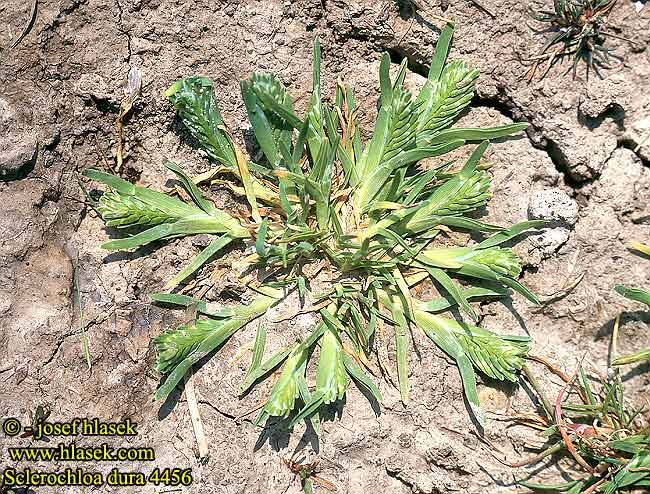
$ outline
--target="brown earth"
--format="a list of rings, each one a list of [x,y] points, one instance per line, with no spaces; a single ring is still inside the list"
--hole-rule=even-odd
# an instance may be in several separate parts
[[[492,422],[482,441],[464,405],[458,372],[450,359],[417,334],[411,359],[412,403],[404,408],[390,383],[379,384],[385,400],[378,417],[354,386],[337,418],[324,423],[320,442],[300,427],[290,436],[273,428],[262,431],[241,415],[256,406],[268,388],[263,385],[241,401],[235,396],[249,357],[237,359],[240,347],[254,339],[253,326],[239,333],[196,374],[195,383],[210,450],[209,461],[200,463],[184,394],[163,405],[150,399],[158,383],[151,338],[178,321],[179,314],[149,305],[149,297],[204,245],[203,239],[185,239],[131,253],[108,254],[98,246],[108,235],[97,215],[86,205],[77,181],[80,170],[115,163],[115,121],[123,95],[122,84],[131,66],[143,72],[143,93],[126,124],[125,174],[141,184],[161,189],[171,176],[161,164],[168,157],[195,174],[210,166],[188,139],[161,93],[177,78],[197,73],[213,78],[222,110],[231,129],[248,129],[237,82],[253,71],[273,71],[288,87],[300,105],[305,105],[311,83],[310,62],[312,40],[319,35],[323,48],[323,79],[328,94],[339,76],[352,83],[366,111],[360,118],[369,133],[378,93],[377,62],[385,50],[397,62],[406,56],[414,73],[425,75],[441,25],[433,14],[458,20],[452,54],[481,69],[474,108],[462,118],[467,127],[526,120],[532,124],[524,137],[493,143],[487,155],[494,164],[494,198],[486,211],[486,220],[504,224],[536,216],[552,220],[551,228],[516,245],[526,265],[522,281],[550,303],[539,310],[516,295],[510,302],[482,304],[483,326],[534,337],[534,353],[549,358],[570,374],[582,357],[597,369],[605,369],[613,318],[622,311],[620,353],[648,345],[650,316],[612,291],[614,284],[650,285],[650,263],[624,249],[625,241],[650,239],[650,50],[650,8],[620,0],[611,17],[612,31],[635,42],[611,40],[623,62],[604,72],[605,79],[563,76],[564,68],[553,68],[544,80],[525,83],[526,59],[538,51],[545,38],[526,11],[533,2],[480,0],[484,10],[470,0],[423,1],[417,16],[391,2],[375,0],[220,1],[130,0],[40,0],[32,29],[14,49],[10,46],[29,22],[32,2],[9,0],[0,4],[0,159],[0,204],[0,333],[0,417],[27,418],[39,403],[53,406],[51,420],[65,421],[79,415],[117,421],[128,417],[140,423],[138,438],[113,444],[155,447],[158,467],[193,468],[192,493],[300,492],[299,482],[280,460],[305,445],[321,460],[322,475],[345,493],[493,493],[514,491],[513,481],[541,470],[541,465],[514,471],[498,462],[492,454],[515,461],[528,456],[543,441],[529,430],[503,420],[507,413],[534,410],[525,388],[489,382],[479,388]],[[642,403],[650,391],[647,363],[624,374],[633,401]],[[81,323],[72,282],[77,275],[93,364],[88,371],[81,348]],[[208,295],[213,299],[239,297],[227,275]],[[274,328],[278,347],[289,332],[310,326],[309,317]],[[537,478],[555,482],[572,464],[562,461]],[[0,438],[3,456],[7,446],[29,444],[30,440]],[[227,193],[215,190],[212,197],[220,204],[234,204]],[[31,467],[54,471],[71,465],[40,463]],[[152,464],[120,465],[121,469],[151,471]],[[559,292],[584,274],[582,281],[566,296]],[[80,465],[108,472],[114,465]],[[152,486],[117,492],[155,492]],[[220,261],[225,267],[238,254],[234,251]]]

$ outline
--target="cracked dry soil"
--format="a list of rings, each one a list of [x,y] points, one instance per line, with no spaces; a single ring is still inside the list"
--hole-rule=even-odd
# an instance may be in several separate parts
[[[610,19],[613,31],[635,42],[611,41],[624,60],[600,79],[563,77],[564,68],[553,69],[544,80],[525,83],[526,60],[545,42],[527,11],[532,1],[481,0],[482,9],[469,0],[425,1],[415,18],[392,2],[376,0],[242,0],[238,1],[168,0],[40,0],[32,29],[15,49],[10,46],[29,21],[31,1],[5,0],[0,7],[0,263],[0,415],[26,421],[39,403],[52,405],[51,420],[64,421],[80,415],[114,421],[129,418],[139,423],[139,436],[115,445],[155,447],[157,467],[193,468],[192,493],[300,492],[299,483],[282,461],[300,446],[315,448],[321,461],[321,476],[333,482],[341,493],[491,493],[516,491],[512,480],[529,476],[541,466],[513,470],[499,463],[491,452],[515,462],[531,454],[530,447],[542,443],[531,431],[503,420],[507,413],[531,411],[534,407],[524,387],[483,381],[480,396],[493,420],[484,440],[479,439],[463,401],[459,376],[451,361],[416,332],[411,362],[412,404],[402,407],[397,389],[385,382],[379,383],[385,401],[378,417],[354,386],[340,415],[324,424],[319,444],[299,427],[290,437],[272,429],[261,433],[244,413],[254,408],[267,390],[264,385],[240,401],[236,391],[250,357],[237,358],[240,347],[254,339],[254,327],[241,331],[196,374],[195,387],[211,454],[207,462],[199,461],[184,394],[162,405],[151,400],[159,379],[150,368],[155,357],[150,339],[182,316],[150,305],[149,297],[205,244],[202,238],[184,239],[133,253],[108,254],[98,246],[111,234],[84,201],[77,180],[79,170],[114,163],[116,143],[115,121],[123,95],[121,87],[131,65],[142,70],[144,87],[125,128],[125,176],[161,190],[171,175],[161,164],[168,157],[195,174],[211,166],[191,145],[161,93],[175,79],[200,72],[213,78],[225,119],[242,143],[247,124],[237,82],[254,70],[275,72],[304,107],[310,86],[311,43],[319,35],[323,48],[323,79],[329,92],[339,75],[353,85],[366,111],[360,116],[365,132],[370,132],[378,94],[377,70],[381,53],[388,50],[395,62],[408,57],[413,85],[425,72],[439,32],[432,14],[458,20],[452,54],[481,69],[477,97],[461,122],[469,126],[485,126],[524,120],[532,123],[525,136],[493,143],[488,152],[494,176],[494,198],[485,211],[485,221],[506,224],[537,216],[552,220],[548,230],[528,237],[515,247],[525,265],[522,281],[549,303],[539,309],[516,295],[510,302],[481,304],[482,324],[494,330],[533,336],[534,353],[554,361],[569,374],[581,358],[604,370],[614,316],[622,311],[620,352],[648,345],[650,317],[611,290],[617,282],[648,286],[650,267],[623,247],[627,240],[650,240],[650,50],[650,6],[639,11],[631,0],[620,0]],[[225,276],[207,295],[210,300],[239,298],[226,268],[239,253],[232,251],[219,260]],[[650,389],[647,363],[624,375],[634,401],[647,399]],[[77,276],[93,363],[89,371],[82,355],[79,312],[72,287]],[[556,482],[573,464],[559,461],[537,479]],[[298,318],[272,329],[276,333],[297,331],[311,321]],[[212,197],[219,205],[237,205],[225,191],[212,190]],[[29,440],[1,438],[3,465],[7,446]],[[557,292],[584,274],[582,281],[566,296]],[[36,464],[31,467],[52,470],[70,465]],[[128,469],[146,471],[151,465],[135,464]],[[159,492],[151,486],[137,492]]]

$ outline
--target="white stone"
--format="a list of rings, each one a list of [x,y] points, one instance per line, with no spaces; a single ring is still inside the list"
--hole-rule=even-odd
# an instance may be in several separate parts
[[[578,214],[578,206],[576,202],[563,191],[558,188],[552,188],[534,192],[530,197],[528,209],[528,215],[530,219],[541,219],[549,221],[551,226],[566,226],[571,227],[576,223]]]

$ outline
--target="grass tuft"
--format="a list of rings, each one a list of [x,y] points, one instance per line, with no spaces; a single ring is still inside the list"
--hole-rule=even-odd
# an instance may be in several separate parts
[[[485,426],[485,415],[477,396],[475,369],[497,379],[515,380],[531,341],[527,337],[502,335],[440,314],[457,305],[475,322],[479,317],[470,303],[477,298],[506,296],[510,288],[537,304],[537,297],[517,281],[522,267],[512,249],[501,245],[541,222],[525,222],[509,227],[485,224],[469,215],[489,202],[491,178],[479,162],[491,139],[522,131],[525,123],[482,129],[454,128],[452,123],[471,101],[479,72],[461,61],[446,62],[454,26],[448,24],[442,31],[426,82],[416,95],[403,88],[407,64],[401,64],[394,79],[389,76],[390,58],[386,53],[380,67],[381,103],[371,139],[363,144],[357,122],[358,107],[351,87],[340,82],[330,103],[321,95],[319,40],[314,43],[313,90],[305,115],[300,116],[282,82],[272,74],[255,74],[241,83],[242,98],[261,153],[256,162],[246,156],[233,140],[220,113],[212,82],[204,77],[189,77],[174,83],[165,93],[187,128],[218,168],[200,177],[225,185],[248,200],[249,214],[240,218],[216,208],[176,164],[165,165],[177,175],[188,199],[180,200],[91,169],[85,175],[109,186],[98,208],[108,226],[145,228],[137,234],[103,244],[106,249],[130,249],[158,240],[198,234],[214,234],[215,240],[171,282],[170,287],[183,282],[231,242],[247,240],[256,250],[237,264],[242,271],[264,273],[264,282],[242,276],[240,281],[260,295],[247,305],[211,310],[200,300],[180,294],[156,294],[158,302],[185,307],[196,304],[199,320],[156,336],[157,369],[166,376],[155,397],[162,398],[171,392],[192,365],[221,346],[234,334],[297,289],[302,300],[310,299],[321,319],[312,331],[273,355],[264,357],[265,329],[257,334],[253,362],[240,391],[246,391],[279,367],[279,374],[256,422],[272,416],[287,418],[290,425],[309,418],[317,431],[320,407],[343,399],[352,381],[379,402],[382,394],[366,371],[376,368],[370,360],[377,350],[375,330],[387,323],[394,328],[398,385],[402,402],[409,402],[410,331],[416,326],[458,363],[467,399],[480,424]],[[439,246],[438,235],[452,229],[489,235],[481,242],[454,248]],[[474,152],[462,167],[456,169],[443,156],[451,150],[474,142]],[[443,296],[426,302],[417,298],[415,289],[428,279],[437,284]],[[325,269],[333,275],[322,291],[314,293],[315,273]],[[429,169],[420,168],[419,161],[436,157],[439,163]],[[316,365],[315,383],[308,385],[306,369]]]
[[[546,62],[546,66],[541,76],[542,80],[556,63],[568,58],[573,60],[567,72],[571,70],[574,80],[577,74],[577,67],[581,61],[585,63],[587,69],[586,73],[587,79],[591,70],[595,71],[598,76],[602,78],[599,68],[610,68],[610,58],[617,58],[605,44],[607,37],[621,38],[607,30],[608,17],[618,0],[554,0],[554,7],[552,11],[543,10],[532,14],[535,20],[548,24],[553,34],[547,40],[539,54],[533,58],[533,62],[527,75],[528,82],[532,81],[540,65]]]

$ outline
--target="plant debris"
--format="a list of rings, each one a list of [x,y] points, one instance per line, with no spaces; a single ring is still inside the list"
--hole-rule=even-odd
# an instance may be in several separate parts
[[[124,96],[120,104],[120,109],[116,119],[117,139],[116,166],[115,171],[118,175],[121,173],[123,164],[124,130],[124,121],[131,111],[135,102],[141,94],[142,86],[142,80],[141,73],[138,67],[132,66],[129,71],[126,83],[123,88]]]

